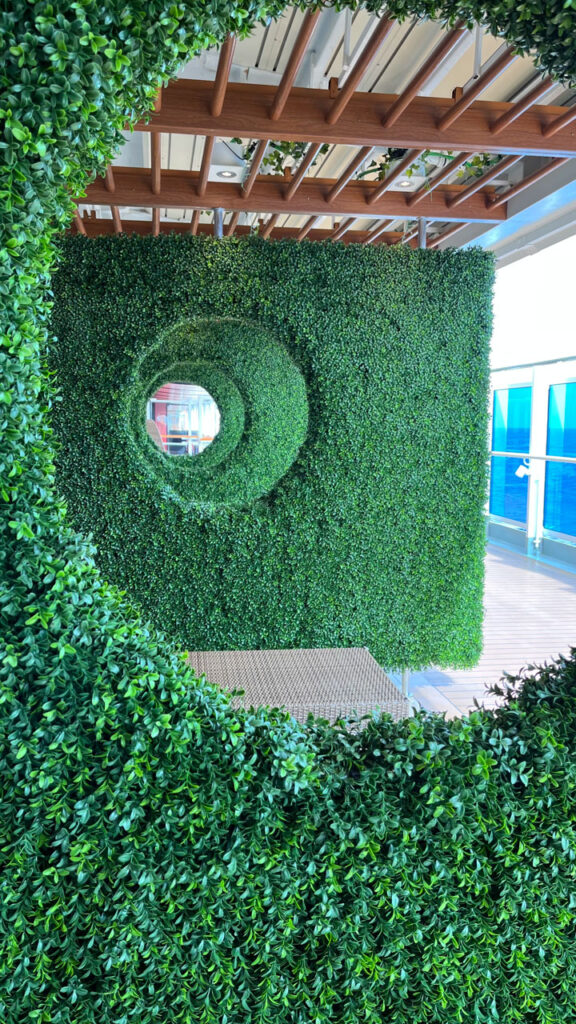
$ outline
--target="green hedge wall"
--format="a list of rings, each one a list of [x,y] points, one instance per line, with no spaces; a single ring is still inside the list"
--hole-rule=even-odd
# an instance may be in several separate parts
[[[501,712],[477,712],[464,722],[375,723],[359,738],[317,725],[305,731],[273,712],[234,716],[222,696],[187,672],[165,638],[149,629],[96,571],[91,547],[69,527],[53,487],[49,379],[44,369],[54,233],[66,222],[74,195],[92,171],[108,162],[123,124],[142,115],[156,88],[188,54],[283,8],[283,3],[231,0],[55,3],[6,0],[0,4],[1,65],[0,336],[0,1015],[5,1024],[132,1024],[310,1022],[444,1024],[448,1021],[564,1024],[574,1018],[576,863],[575,811],[576,657],[536,673],[520,694],[506,694]],[[561,0],[547,3],[506,1],[481,12],[514,41],[542,39],[542,63],[553,73],[575,77],[574,12]],[[440,5],[443,15],[477,9],[472,3]]]
[[[75,526],[94,535],[103,573],[135,598],[148,616],[188,649],[366,645],[386,665],[473,664],[481,650],[488,372],[493,258],[480,251],[436,253],[407,250],[173,236],[157,238],[66,239],[61,267],[55,277],[54,343],[51,364],[61,393],[54,420],[59,444],[58,478]],[[244,429],[231,451],[216,442],[198,457],[170,458],[145,433],[145,402],[167,378],[209,386],[210,366],[230,380],[243,404]],[[223,406],[223,432],[227,434],[227,406]]]

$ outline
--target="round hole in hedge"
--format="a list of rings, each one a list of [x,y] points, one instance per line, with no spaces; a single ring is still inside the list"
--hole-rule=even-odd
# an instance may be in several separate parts
[[[183,382],[168,382],[161,385],[147,401],[146,410],[146,428],[150,437],[160,449],[170,456],[197,455],[211,444],[220,431],[220,411],[216,402],[210,393],[204,388],[196,384]]]

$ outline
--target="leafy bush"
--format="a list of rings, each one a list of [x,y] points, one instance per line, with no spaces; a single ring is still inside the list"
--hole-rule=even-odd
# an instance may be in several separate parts
[[[54,493],[48,412],[50,392],[44,366],[53,233],[65,223],[86,176],[107,162],[124,124],[142,115],[158,85],[193,51],[221,39],[228,30],[247,31],[256,17],[279,14],[284,3],[220,0],[167,6],[163,1],[65,4],[11,0],[0,7],[1,81],[0,406],[0,1001],[4,1024],[153,1024],[181,1021],[356,1021],[494,1021],[563,1024],[574,1017],[574,811],[575,661],[562,662],[536,675],[500,713],[478,712],[466,722],[418,721],[374,724],[359,738],[317,724],[305,731],[273,711],[233,716],[224,698],[186,671],[166,640],[148,629],[95,571],[91,548],[69,528]],[[560,2],[489,5],[499,29],[540,44],[547,69],[574,76],[573,12]]]
[[[190,649],[366,645],[386,665],[472,664],[481,650],[488,367],[492,258],[480,251],[438,253],[393,249],[174,236],[154,238],[68,238],[55,280],[54,343],[51,362],[62,394],[54,418],[59,445],[58,478],[75,526],[94,535],[104,575],[135,598],[150,618]],[[244,430],[232,450],[216,441],[201,456],[173,459],[161,452],[145,434],[145,400],[169,377],[209,387],[206,371],[211,367],[231,383],[244,406]],[[223,433],[229,418],[223,407]]]

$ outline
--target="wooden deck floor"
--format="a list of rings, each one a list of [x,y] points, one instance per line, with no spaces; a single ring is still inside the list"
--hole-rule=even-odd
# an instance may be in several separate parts
[[[484,649],[480,662],[474,669],[465,671],[431,670],[411,675],[409,691],[424,708],[444,712],[450,717],[465,714],[473,707],[474,698],[488,705],[495,701],[484,694],[486,686],[500,679],[504,671],[514,673],[527,664],[541,664],[569,651],[570,646],[576,646],[576,574],[554,568],[491,544],[487,547],[486,566]]]

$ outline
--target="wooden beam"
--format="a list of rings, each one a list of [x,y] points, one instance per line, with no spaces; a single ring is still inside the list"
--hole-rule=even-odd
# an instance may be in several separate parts
[[[86,232],[89,237],[108,236],[114,234],[112,221],[108,219],[95,219],[86,222]],[[152,235],[152,224],[151,220],[141,221],[124,221],[124,230],[126,234],[135,233],[141,235],[148,236]],[[190,234],[190,223],[160,221],[160,234]],[[301,229],[282,227],[274,227],[270,237],[275,240],[288,239],[295,240]],[[343,240],[344,244],[360,244],[364,243],[369,233],[365,231],[349,231]],[[306,236],[310,241],[324,241],[330,239],[332,234],[331,229],[311,229]],[[379,235],[380,240],[388,244],[398,244],[402,238],[402,233],[397,231],[393,232],[387,231]],[[196,234],[213,235],[213,225],[208,223],[202,223],[197,226]],[[252,234],[252,229],[248,224],[237,227],[236,235],[245,236]]]
[[[542,98],[556,83],[550,78],[546,78],[540,83],[522,99],[513,104],[511,108],[490,125],[490,130],[493,135],[498,135],[522,114],[536,103],[538,99]]]
[[[269,237],[279,218],[281,214],[273,214],[268,220],[260,232],[260,236],[263,238],[267,238]]]
[[[228,82],[236,41],[235,36],[229,34],[221,47],[215,81],[212,96],[210,111],[213,117],[219,117],[222,111],[223,104]]]
[[[542,124],[566,114],[566,108],[555,106],[533,106],[514,121],[502,137],[494,137],[489,125],[512,108],[514,104],[476,101],[450,127],[441,132],[436,124],[454,109],[453,100],[440,97],[416,97],[397,122],[383,133],[381,120],[397,96],[357,92],[351,99],[343,115],[335,125],[327,124],[326,118],[332,102],[326,90],[293,89],[281,118],[275,127],[275,137],[290,141],[302,141],[350,145],[390,146],[396,148],[445,150],[503,154],[565,156],[576,155],[576,135],[569,126],[558,131],[551,140],[542,136]],[[177,79],[164,90],[162,110],[147,123],[138,123],[138,130],[214,136],[224,138],[237,136],[258,139],[269,139],[271,126],[267,112],[274,97],[274,87],[230,82],[220,118],[212,118],[209,111],[212,83],[198,80]]]
[[[320,143],[310,145],[296,172],[290,182],[285,194],[286,199],[289,200],[293,197],[306,175],[307,171],[318,155],[322,147]]]
[[[265,139],[260,141],[253,156],[249,173],[242,187],[242,192],[245,197],[249,196],[257,176],[263,159],[266,154],[269,144],[269,140]]]
[[[117,205],[110,205],[110,206],[115,233],[118,234],[122,233],[122,224],[118,207]]]
[[[505,171],[509,169],[519,162],[522,158],[518,156],[510,156],[497,164],[470,184],[466,186],[460,194],[451,198],[446,202],[449,208],[459,205],[469,197],[485,187],[488,183]]]
[[[285,70],[271,106],[268,115],[271,120],[276,121],[281,117],[298,71],[306,53],[310,39],[315,28],[321,12],[307,12],[301,27],[295,44],[290,56]]]
[[[375,203],[386,193],[393,183],[407,171],[423,154],[425,150],[411,150],[400,162],[386,177],[383,182],[376,187],[371,193],[367,201],[371,205]]]
[[[232,236],[235,232],[237,226],[240,214],[239,212],[234,212],[231,217],[230,221],[226,226],[224,232],[225,236]]]
[[[370,244],[378,238],[385,232],[386,232],[390,225],[390,221],[384,221],[379,224],[367,234],[364,244]]]
[[[420,202],[449,178],[451,177],[454,172],[474,155],[470,153],[461,153],[450,161],[448,165],[417,191],[410,194],[407,198],[407,204],[410,208]]]
[[[346,218],[334,229],[330,236],[331,241],[336,241],[340,240],[356,221],[357,218]]]
[[[74,216],[74,223],[79,234],[86,236],[87,233],[85,225],[82,218],[76,209]]]
[[[436,70],[449,55],[467,30],[464,22],[458,22],[452,31],[442,37],[438,45],[390,108],[382,121],[383,127],[389,127],[394,124],[416,96],[420,93],[421,89]]]
[[[353,67],[337,97],[326,116],[327,123],[334,126],[347,106],[370,65],[378,53],[384,41],[394,24],[393,19],[382,18],[377,25],[366,45]]]
[[[197,195],[202,198],[205,194],[208,182],[208,177],[210,169],[210,164],[215,140],[215,136],[207,136],[205,140],[201,166],[200,173],[197,183]]]
[[[115,190],[115,184],[113,172],[111,165],[106,168],[105,177],[105,186],[108,192],[113,193]]]
[[[437,236],[432,240],[428,242],[427,249],[435,249],[445,240],[446,240],[457,232],[469,225],[465,223],[454,225],[444,231],[441,235]]]
[[[158,236],[160,232],[160,208],[157,207],[152,209],[152,232],[154,236]]]
[[[151,183],[152,191],[155,195],[159,195],[161,190],[161,145],[162,137],[160,132],[154,132],[151,136]]]
[[[502,54],[476,81],[453,105],[451,110],[442,117],[438,123],[439,130],[443,132],[454,124],[484,90],[504,72],[516,59],[515,47],[509,46]]]
[[[192,218],[190,224],[189,233],[195,236],[198,230],[200,214],[200,210],[196,208],[193,212]]]
[[[494,210],[505,204],[512,198],[518,195],[527,188],[549,174],[552,171],[566,163],[566,159],[559,158],[552,161],[548,164],[531,174],[520,183],[498,196],[487,200],[487,205],[490,210]]]
[[[562,129],[571,124],[576,118],[576,104],[571,107],[563,114],[553,120],[544,127],[543,126],[542,133],[543,137],[547,139],[553,136]]]
[[[375,188],[374,183],[353,180],[331,203],[326,203],[326,194],[334,185],[334,179],[310,178],[291,200],[286,200],[284,193],[285,185],[282,176],[259,177],[247,198],[235,184],[216,181],[210,182],[209,195],[199,194],[198,185],[200,178],[197,172],[170,170],[163,170],[161,195],[155,196],[150,192],[149,170],[117,167],[115,173],[117,189],[114,200],[118,205],[134,207],[157,207],[196,209],[219,206],[230,211],[312,215],[326,215],[358,217],[369,215],[373,217],[406,217],[409,209],[405,192],[389,191],[373,204],[369,205],[370,190]],[[488,210],[483,193],[472,196],[452,214],[446,201],[463,191],[460,185],[442,185],[428,196],[426,217],[437,220],[501,221],[506,219],[505,210]],[[96,205],[109,205],[110,197],[99,178],[87,186],[86,197],[76,201]]]
[[[303,240],[322,217],[320,216],[311,216],[306,222],[299,230],[296,236],[296,240],[299,242]]]
[[[337,196],[353,177],[355,173],[370,156],[372,154],[374,147],[369,146],[362,147],[357,155],[346,168],[340,177],[326,196],[327,201],[330,202]]]

